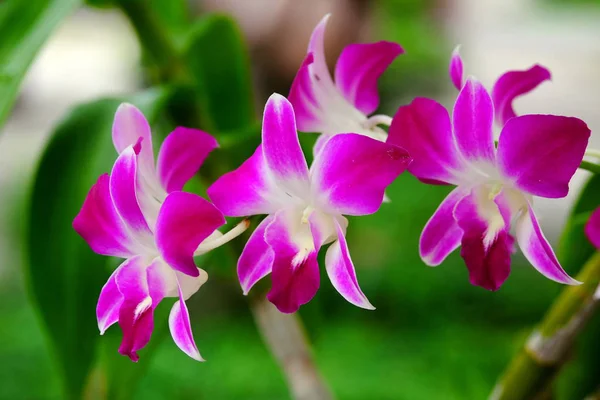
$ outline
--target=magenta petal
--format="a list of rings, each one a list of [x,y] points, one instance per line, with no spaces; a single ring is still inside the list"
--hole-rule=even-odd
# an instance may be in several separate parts
[[[292,83],[288,98],[294,109],[298,130],[305,132],[316,132],[320,131],[322,126],[321,122],[320,113],[322,112],[320,103],[317,99],[317,95],[314,88],[309,66],[314,62],[313,54],[309,53],[303,61]]]
[[[399,147],[357,134],[342,134],[334,136],[326,142],[311,168],[312,178],[314,189],[322,202],[322,206],[341,214],[350,215],[362,215],[374,213],[382,204],[385,189],[398,175],[404,171],[411,160],[407,152]]]
[[[576,118],[550,115],[526,115],[510,119],[504,127],[499,138],[498,151],[498,165],[503,174],[514,181],[515,185],[522,190],[534,195],[550,198],[558,198],[566,196],[569,189],[568,184],[581,162],[590,136],[590,130],[584,122]]]
[[[335,69],[335,84],[346,99],[364,114],[370,114],[376,110],[379,104],[379,97],[377,83],[380,76],[397,57],[405,51],[396,43],[384,41],[374,43],[364,44],[352,44],[345,47],[337,61]]]
[[[73,222],[73,228],[89,245],[93,251],[99,254],[126,258],[132,255],[132,242],[122,221],[115,208],[110,194],[109,183],[110,178],[108,174],[104,174],[99,177],[97,182],[93,185],[88,194],[80,211],[75,218]]]
[[[204,361],[199,352],[194,340],[191,328],[189,313],[185,303],[183,294],[180,286],[178,285],[179,300],[173,305],[169,317],[169,326],[172,337],[177,346],[185,353],[192,358],[198,361]]]
[[[469,195],[460,200],[455,207],[454,214],[458,224],[463,231],[461,253],[469,272],[469,279],[472,284],[493,291],[498,290],[510,274],[510,261],[514,240],[508,232],[508,228],[500,230],[490,243],[485,243],[484,237],[489,229],[488,223],[478,213],[474,195]]]
[[[460,151],[467,160],[472,161],[482,161],[495,162],[495,151],[493,135],[493,122],[494,112],[491,97],[481,83],[473,79],[468,79],[459,94],[454,107],[453,114],[453,128],[456,142]]]
[[[463,63],[459,51],[460,46],[457,46],[454,50],[452,54],[449,66],[449,75],[453,84],[456,88],[456,89],[460,91],[463,85]]]
[[[580,283],[568,275],[562,268],[551,247],[541,230],[532,208],[529,204],[527,212],[523,213],[517,222],[516,227],[516,235],[517,241],[521,250],[529,262],[542,274],[548,278],[557,282],[571,285]]]
[[[112,130],[112,136],[114,145],[118,153],[123,152],[127,147],[135,145],[141,139],[143,146],[139,155],[141,165],[145,172],[153,171],[154,166],[154,158],[150,126],[141,111],[131,104],[123,103],[117,109],[114,120]]]
[[[286,98],[278,94],[272,94],[266,103],[263,117],[262,140],[263,155],[271,173],[277,183],[293,194],[302,195],[307,188],[308,178],[308,168],[298,138],[293,107]]]
[[[262,150],[262,146],[259,146],[252,156],[247,160],[237,169],[223,175],[214,182],[207,190],[207,194],[217,207],[227,216],[238,217],[271,213],[274,209],[270,201],[270,195],[273,190],[272,186],[269,181],[269,172],[264,160]]]
[[[101,291],[97,305],[96,311],[99,330],[101,335],[112,325],[118,321],[120,308],[123,302],[123,296],[119,290],[116,283],[116,276],[119,270],[119,268],[113,272]]]
[[[308,225],[294,227],[294,222],[289,220],[285,212],[278,212],[275,216],[273,222],[266,228],[265,239],[274,252],[274,258],[271,276],[272,282],[272,287],[266,297],[276,306],[281,313],[294,313],[300,306],[309,302],[315,296],[320,284],[320,278],[317,257],[318,248],[314,248],[314,244],[308,243],[297,244],[294,239],[303,239],[310,235]]]
[[[399,146],[407,150],[413,160],[407,170],[421,180],[434,181],[458,184],[459,179],[455,178],[456,172],[462,170],[462,161],[452,133],[450,119],[447,111],[442,105],[431,99],[425,98],[415,98],[410,105],[400,107],[393,119],[389,132],[388,142]]]
[[[273,249],[265,242],[265,231],[267,227],[273,220],[273,216],[268,216],[257,227],[250,237],[243,250],[238,262],[237,269],[238,276],[244,295],[247,295],[254,284],[271,272],[274,256]]]
[[[503,74],[496,82],[492,91],[492,96],[497,122],[501,127],[511,118],[516,116],[512,106],[513,100],[517,97],[533,90],[543,82],[552,78],[549,70],[539,65],[535,65],[527,70],[519,71],[510,71]]]
[[[146,237],[152,234],[138,201],[137,168],[137,155],[134,146],[130,146],[121,152],[113,167],[110,177],[110,194],[117,210],[122,219],[126,222],[133,232]]]
[[[312,53],[314,58],[314,63],[312,67],[315,77],[324,87],[330,89],[334,87],[332,79],[327,66],[325,54],[325,32],[326,26],[330,17],[330,14],[326,14],[320,21],[312,32],[309,43],[307,53]]]
[[[149,294],[146,270],[148,265],[143,257],[137,256],[125,261],[117,271],[115,278],[117,286],[123,297],[123,301],[119,311],[119,324],[123,332],[123,338],[119,350],[120,354],[128,356],[132,361],[137,362],[139,358],[137,351],[145,346],[149,341],[154,327],[153,320],[153,314],[152,299]]]
[[[321,135],[320,134],[315,142],[313,149],[313,161],[321,151],[327,142],[334,135],[322,134]]]
[[[196,129],[182,127],[178,127],[166,137],[160,149],[157,164],[157,173],[162,185],[167,192],[177,191],[182,189],[185,184],[198,170],[211,151],[218,147],[216,139],[207,133]]]
[[[338,240],[331,244],[326,254],[326,261],[325,259],[326,268],[329,278],[336,290],[350,303],[362,308],[369,309],[375,309],[361,290],[357,281],[355,269],[350,256],[346,240],[342,229],[338,222],[334,220]]]
[[[159,212],[156,229],[156,244],[163,259],[174,269],[190,276],[198,276],[199,272],[194,262],[194,253],[200,244],[204,240],[225,222],[223,215],[213,204],[195,194],[183,192],[172,192],[166,198]]]
[[[463,234],[463,232],[456,221],[453,213],[457,203],[466,195],[461,189],[455,188],[443,201],[424,227],[423,231],[420,238],[419,247],[420,256],[427,265],[432,266],[437,266],[451,253],[460,245]]]
[[[588,238],[596,248],[600,249],[600,208],[597,208],[592,214],[585,227],[585,232]]]

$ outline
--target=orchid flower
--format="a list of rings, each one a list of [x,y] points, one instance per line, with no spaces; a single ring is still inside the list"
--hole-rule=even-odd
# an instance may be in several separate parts
[[[510,260],[515,240],[530,263],[541,273],[550,279],[567,284],[578,284],[563,270],[552,249],[542,232],[532,206],[534,196],[549,198],[561,198],[567,195],[571,178],[581,162],[591,132],[584,122],[576,118],[550,115],[527,115],[509,118],[504,125],[496,148],[492,131],[495,110],[505,115],[506,108],[494,109],[492,97],[479,82],[470,78],[461,89],[455,104],[451,121],[447,110],[433,99],[417,98],[409,105],[400,107],[390,127],[389,142],[406,148],[414,159],[408,170],[425,183],[450,184],[457,186],[445,199],[427,223],[420,238],[420,256],[426,264],[432,266],[439,265],[452,251],[461,246],[461,254],[468,269],[471,283],[492,290],[497,290],[510,274]],[[510,234],[513,226],[516,235]]]
[[[137,352],[149,342],[153,327],[153,311],[164,297],[175,297],[179,299],[172,307],[169,318],[170,331],[177,346],[192,358],[202,360],[193,338],[188,311],[185,302],[207,279],[206,272],[196,267],[193,257],[220,245],[241,232],[243,225],[222,236],[216,229],[225,223],[223,215],[214,205],[194,194],[182,192],[183,185],[193,176],[209,153],[217,147],[216,139],[204,132],[179,126],[167,137],[161,147],[155,168],[150,127],[142,113],[132,105],[124,104],[117,109],[113,126],[113,141],[119,155],[110,174],[101,175],[88,193],[81,210],[73,222],[73,227],[96,253],[126,259],[114,272],[102,289],[97,306],[98,325],[101,334],[117,321],[124,333],[119,352],[134,361],[139,359]]]
[[[308,47],[308,52],[293,82],[289,96],[289,100],[293,105],[297,119],[298,129],[305,132],[317,132],[322,134],[315,148],[320,148],[327,139],[333,135],[340,133],[355,132],[384,142],[387,136],[387,132],[376,125],[381,124],[390,126],[391,120],[390,116],[379,115],[368,116],[378,108],[379,98],[377,83],[380,76],[398,55],[404,52],[401,46],[395,43],[384,41],[365,44],[352,44],[345,47],[337,61],[335,68],[335,83],[330,74],[325,60],[324,43],[324,34],[329,15],[326,15],[314,29]]]
[[[590,241],[596,248],[600,249],[600,206],[592,214],[585,227],[585,232],[587,236]]]
[[[331,243],[325,258],[327,273],[333,285],[344,298],[354,305],[368,309],[374,309],[359,287],[345,237],[348,221],[343,215],[363,215],[375,213],[382,203],[385,188],[404,170],[411,159],[402,148],[353,133],[335,136],[327,141],[309,169],[299,144],[294,111],[291,104],[281,95],[273,94],[265,105],[262,133],[262,142],[253,155],[237,169],[219,178],[207,191],[214,204],[228,216],[267,215],[250,237],[238,261],[238,276],[245,295],[256,282],[271,273],[272,286],[267,298],[282,312],[291,314],[314,297],[320,284],[317,256],[321,246]]]
[[[536,64],[525,70],[517,70],[509,71],[501,75],[495,83],[493,87],[491,96],[493,101],[496,123],[502,127],[511,118],[515,117],[516,114],[512,106],[513,101],[518,97],[531,91],[538,87],[542,83],[551,79],[551,74],[549,70],[538,64]],[[459,52],[460,46],[457,46],[452,54],[449,66],[449,75],[454,86],[460,91],[465,82],[463,62]]]

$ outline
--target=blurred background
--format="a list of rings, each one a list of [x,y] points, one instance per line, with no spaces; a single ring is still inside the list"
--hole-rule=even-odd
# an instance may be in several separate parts
[[[316,364],[339,399],[486,399],[500,373],[559,291],[559,285],[544,279],[517,254],[509,280],[496,294],[468,284],[467,270],[456,253],[437,269],[428,268],[418,259],[417,244],[421,229],[444,196],[448,188],[424,186],[405,173],[388,191],[393,203],[384,205],[377,215],[352,219],[348,238],[361,287],[378,310],[369,313],[349,305],[334,290],[324,275],[318,296],[300,311],[313,347]],[[257,108],[274,90],[286,94],[305,53],[310,32],[325,13],[333,13],[327,33],[327,56],[331,66],[346,43],[382,40],[398,41],[406,50],[379,81],[383,98],[381,112],[391,115],[415,96],[434,96],[450,107],[456,94],[447,77],[447,65],[452,48],[460,42],[467,75],[474,75],[490,88],[498,76],[507,69],[525,69],[538,62],[552,70],[553,80],[515,103],[519,113],[550,113],[580,117],[594,130],[600,129],[600,3],[596,0],[373,0],[207,0],[190,2],[196,16],[215,10],[232,15],[240,25],[250,49]],[[28,289],[23,267],[23,212],[36,164],[53,127],[74,105],[101,97],[132,93],[144,85],[140,46],[127,19],[117,10],[82,7],[61,24],[44,45],[22,83],[19,98],[0,136],[0,399],[60,399],[62,395],[56,362]],[[197,343],[207,363],[197,363],[180,352],[169,338],[159,342],[154,357],[137,365],[144,374],[133,398],[142,399],[289,399],[284,378],[262,341],[237,283],[232,278],[234,267],[228,259],[215,256],[205,266],[212,280],[188,301]],[[593,390],[598,376],[600,348],[591,338],[600,331],[600,321],[596,317],[579,346],[586,349],[573,357],[556,391],[566,399],[582,398],[577,391]],[[535,202],[545,233],[556,243],[585,174],[578,171],[567,199]],[[120,331],[114,326],[102,341],[110,341],[115,355]],[[592,135],[592,145],[600,146],[600,136]],[[44,232],[50,242],[54,232]]]

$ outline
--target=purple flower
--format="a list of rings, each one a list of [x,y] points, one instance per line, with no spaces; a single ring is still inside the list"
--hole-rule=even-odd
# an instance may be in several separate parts
[[[377,86],[378,79],[396,57],[404,52],[399,44],[383,41],[366,44],[352,44],[344,48],[335,66],[335,83],[330,74],[325,60],[324,43],[324,34],[329,15],[326,15],[316,27],[312,34],[308,47],[308,52],[293,82],[289,97],[295,111],[299,131],[323,133],[315,148],[320,148],[332,134],[354,132],[384,141],[388,134],[376,124],[383,123],[388,125],[392,122],[389,117],[376,115],[368,118],[379,106],[379,96]]]
[[[153,311],[164,297],[179,297],[172,308],[169,319],[170,330],[176,345],[193,359],[202,360],[193,339],[188,312],[185,302],[207,279],[207,273],[196,267],[193,257],[220,245],[236,231],[223,236],[216,229],[225,223],[223,215],[214,205],[194,194],[182,192],[183,185],[193,176],[209,153],[218,146],[216,140],[206,132],[180,127],[176,128],[165,140],[161,147],[155,167],[150,128],[142,113],[132,105],[122,104],[117,110],[113,126],[113,141],[119,155],[110,174],[101,175],[89,192],[80,212],[73,221],[73,227],[97,254],[127,258],[113,273],[101,291],[97,307],[97,318],[101,334],[117,321],[124,333],[119,352],[134,361],[138,361],[137,351],[148,343],[153,329]]]
[[[238,263],[238,274],[244,293],[248,292],[257,281],[271,273],[272,287],[267,297],[282,312],[291,313],[312,299],[319,287],[319,270],[317,255],[322,246],[331,243],[325,258],[326,270],[333,285],[347,301],[360,307],[369,309],[373,308],[359,287],[345,238],[348,221],[343,215],[364,215],[376,212],[382,202],[385,188],[404,170],[410,161],[408,154],[401,148],[357,134],[336,135],[326,142],[309,170],[299,143],[294,112],[291,104],[281,95],[273,94],[266,104],[263,121],[262,143],[251,157],[236,170],[222,176],[208,190],[209,198],[228,216],[268,215],[259,225],[247,243]]]
[[[551,79],[551,75],[550,71],[541,65],[536,64],[526,70],[519,70],[509,71],[501,75],[493,86],[492,93],[492,98],[494,107],[496,122],[502,127],[511,118],[516,116],[512,104],[514,99],[535,89],[543,82]],[[457,46],[452,54],[449,66],[449,75],[454,86],[460,91],[464,83],[463,62],[459,52],[459,46]]]
[[[585,232],[588,238],[591,242],[596,248],[600,249],[600,208],[597,208],[592,214],[585,227]]]
[[[408,170],[423,182],[437,184],[451,184],[457,186],[445,199],[425,226],[420,239],[420,254],[425,263],[432,266],[440,264],[453,250],[462,245],[461,254],[469,271],[471,283],[492,290],[498,289],[510,273],[510,256],[513,251],[515,239],[525,256],[536,269],[550,279],[567,284],[577,284],[561,267],[552,249],[543,235],[532,207],[533,197],[560,198],[567,195],[569,181],[580,164],[591,132],[584,122],[576,118],[548,115],[525,115],[508,119],[501,132],[496,149],[492,132],[494,110],[492,98],[479,82],[469,79],[461,89],[455,104],[451,121],[448,113],[443,106],[431,99],[417,98],[409,105],[401,107],[395,116],[390,129],[389,142],[406,148],[414,159]],[[505,93],[516,93],[521,91],[506,83]],[[510,106],[509,102],[495,110],[505,115]],[[510,231],[512,226],[515,231],[514,238]]]

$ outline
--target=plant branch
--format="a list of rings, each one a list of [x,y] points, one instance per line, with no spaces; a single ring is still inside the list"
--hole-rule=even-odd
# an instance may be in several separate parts
[[[525,345],[512,361],[490,396],[494,400],[522,400],[537,399],[548,390],[553,379],[567,360],[570,351],[577,336],[584,328],[598,306],[600,301],[594,294],[600,282],[600,253],[596,252],[588,261],[576,278],[584,284],[565,288],[549,310],[539,326],[529,337]]]
[[[587,161],[583,160],[578,168],[583,169],[589,171],[595,174],[600,174],[600,165]]]
[[[329,389],[320,375],[314,363],[312,355],[300,318],[295,314],[282,314],[263,296],[254,297],[250,302],[251,307],[256,323],[265,343],[285,374],[292,397],[297,400],[329,400],[333,398]]]

